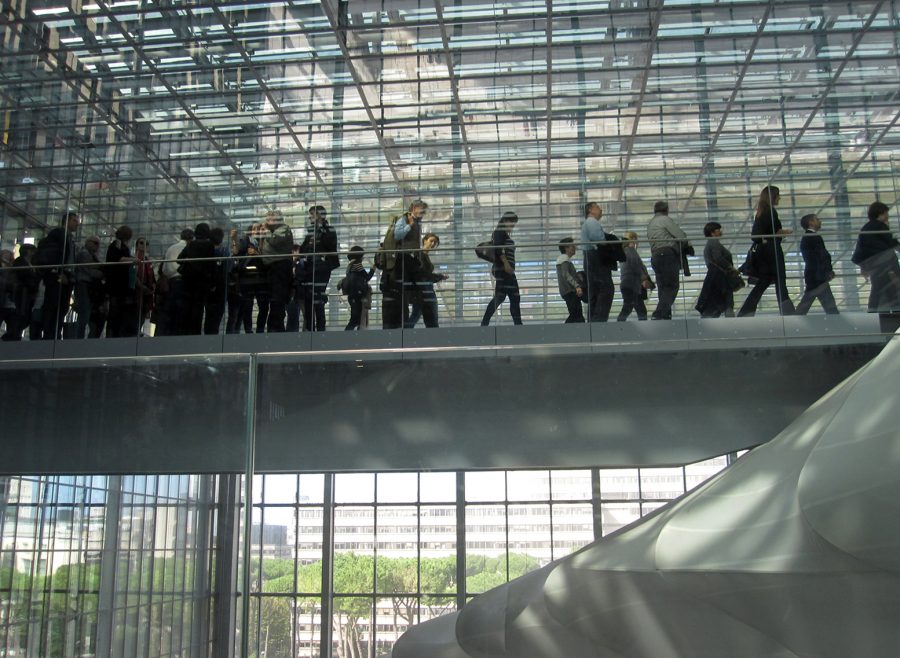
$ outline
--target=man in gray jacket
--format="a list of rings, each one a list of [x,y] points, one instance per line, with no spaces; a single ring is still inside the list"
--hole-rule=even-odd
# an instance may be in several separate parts
[[[655,273],[658,290],[658,303],[651,319],[672,319],[672,307],[679,289],[679,281],[682,259],[682,251],[689,246],[685,232],[669,217],[669,207],[667,201],[657,201],[654,206],[654,215],[648,224],[647,235],[651,251],[651,266]]]

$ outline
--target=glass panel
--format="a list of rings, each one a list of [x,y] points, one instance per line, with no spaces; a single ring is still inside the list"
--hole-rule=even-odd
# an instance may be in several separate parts
[[[501,505],[467,505],[466,510],[466,592],[471,593],[481,593],[507,581],[508,577],[506,556],[507,548],[506,507]]]
[[[442,472],[428,472],[420,474],[420,498],[423,503],[448,502],[454,502],[456,499],[456,474],[452,472],[440,473]]]
[[[414,473],[379,473],[377,476],[377,492],[378,502],[416,502],[418,498],[418,474]]]
[[[466,472],[465,477],[466,501],[502,501],[506,499],[505,472],[501,471],[479,471],[475,472]]]
[[[264,476],[265,497],[264,502],[269,504],[284,503],[293,503],[297,501],[297,497],[298,483],[296,475],[289,475],[268,475]]]
[[[374,495],[375,475],[372,473],[344,473],[335,475],[334,494],[336,503],[357,503],[374,502]]]
[[[604,503],[601,507],[601,511],[602,535],[607,535],[636,520],[640,517],[640,505],[635,503]]]
[[[592,496],[592,488],[591,471],[587,470],[556,470],[551,472],[551,487],[553,500],[590,500]]]
[[[552,510],[553,550],[552,559],[557,559],[577,550],[594,540],[593,515],[593,507],[589,504],[574,504],[570,505],[554,504]]]
[[[722,456],[691,464],[685,465],[686,488],[690,490],[696,487],[700,484],[727,467],[727,456]]]
[[[375,508],[370,506],[336,508],[334,516],[334,537],[335,545],[334,568],[334,592],[347,594],[368,593],[374,592],[374,580]]]
[[[548,500],[550,496],[550,490],[549,471],[507,471],[507,490],[508,500],[515,501],[542,500]]]
[[[640,468],[641,484],[641,494],[643,499],[671,499],[682,495],[685,490],[683,468]]]
[[[508,509],[509,521],[508,537],[509,573],[511,579],[518,577],[547,564],[552,558],[550,511],[550,505],[529,504],[531,505],[510,505]]]
[[[603,500],[631,500],[640,498],[640,493],[638,475],[638,469],[600,469],[599,473],[600,483],[600,493]]]
[[[375,603],[371,596],[335,596],[334,601],[333,632],[333,655],[368,656],[375,623]]]

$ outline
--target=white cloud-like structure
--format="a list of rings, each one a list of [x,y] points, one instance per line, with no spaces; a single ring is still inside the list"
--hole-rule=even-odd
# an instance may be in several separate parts
[[[409,630],[394,646],[392,658],[573,658],[590,657],[715,658],[828,656],[881,657],[900,654],[900,337],[896,334],[879,356],[818,401],[772,441],[752,451],[719,476],[652,515],[569,556],[474,599],[458,613],[421,624]]]

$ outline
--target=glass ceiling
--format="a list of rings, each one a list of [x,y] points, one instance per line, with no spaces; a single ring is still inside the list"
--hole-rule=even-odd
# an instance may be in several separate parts
[[[486,238],[501,211],[515,208],[521,219],[516,241],[538,244],[576,233],[586,199],[603,202],[609,228],[619,232],[645,224],[656,198],[667,197],[678,220],[701,242],[701,225],[715,218],[730,235],[747,234],[755,194],[770,181],[782,186],[783,215],[817,212],[847,231],[861,223],[865,206],[877,196],[892,206],[899,196],[900,2],[797,2],[646,0],[507,2],[447,0],[222,2],[163,0],[3,0],[0,111],[3,117],[0,167],[4,246],[57,217],[67,207],[82,211],[88,231],[110,236],[112,227],[126,222],[152,237],[159,255],[180,229],[204,219],[223,226],[247,226],[275,206],[300,228],[312,202],[328,205],[343,248],[357,243],[375,247],[388,217],[413,198],[424,197],[432,207],[430,218],[445,247],[470,246]]]

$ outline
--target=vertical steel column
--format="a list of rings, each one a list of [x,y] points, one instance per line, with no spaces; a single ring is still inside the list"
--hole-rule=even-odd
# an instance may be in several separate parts
[[[602,512],[601,498],[602,494],[601,489],[599,473],[599,469],[593,468],[591,472],[592,495],[591,499],[593,515],[593,532],[595,541],[600,539],[603,535]]]
[[[243,497],[243,537],[241,626],[241,658],[249,658],[250,591],[251,583],[252,512],[253,480],[255,465],[257,386],[258,354],[249,354],[247,402],[247,427]]]
[[[463,608],[466,602],[466,552],[465,475],[464,471],[456,471],[456,568],[457,590],[456,600],[457,609]]]
[[[240,548],[240,539],[238,531],[240,524],[240,501],[239,474],[227,474],[220,477],[218,489],[217,514],[218,514],[215,561],[215,594],[213,620],[214,635],[212,651],[213,658],[233,658],[235,654],[236,586],[236,566]]]
[[[320,658],[331,658],[332,644],[333,591],[334,545],[334,473],[326,473],[324,477],[323,506],[323,535],[321,601],[320,620]]]
[[[97,615],[97,633],[96,656],[111,656],[114,624],[114,616],[118,559],[119,532],[121,513],[121,491],[122,485],[121,476],[113,475],[108,477],[105,513],[103,546],[100,563],[100,586]]]

